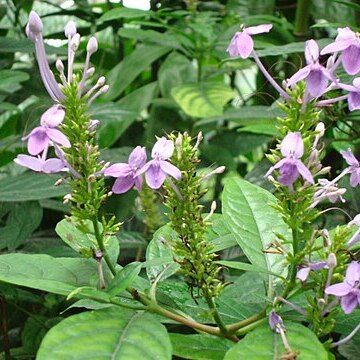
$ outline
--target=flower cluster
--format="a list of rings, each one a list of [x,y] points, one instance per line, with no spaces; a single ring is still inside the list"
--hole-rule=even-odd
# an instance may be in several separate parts
[[[178,180],[181,178],[181,171],[167,160],[173,155],[174,149],[174,145],[173,141],[169,140],[162,136],[155,144],[151,152],[152,160],[146,162],[147,158],[145,148],[138,145],[131,153],[128,159],[128,163],[116,163],[105,169],[104,174],[106,176],[111,176],[117,178],[112,188],[112,191],[117,194],[125,193],[135,185],[135,186],[139,192],[142,187],[142,174],[145,173],[145,178],[149,187],[153,189],[157,189],[161,187],[168,176],[169,175]]]

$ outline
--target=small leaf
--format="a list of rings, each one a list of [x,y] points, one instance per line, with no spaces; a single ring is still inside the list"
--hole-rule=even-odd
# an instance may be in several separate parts
[[[129,8],[125,7],[119,7],[105,12],[100,18],[99,21],[107,21],[121,19],[130,19],[144,17],[149,17],[151,12],[138,9]]]
[[[219,115],[223,114],[223,108],[226,103],[234,97],[233,90],[229,87],[221,83],[211,82],[203,82],[196,84],[188,84],[177,86],[172,89],[171,94],[174,99],[186,114],[193,117],[207,117]]]
[[[111,296],[115,296],[119,294],[128,287],[132,285],[136,278],[139,274],[142,267],[142,264],[139,262],[134,262],[127,265],[122,269],[116,273],[115,277],[112,280],[108,287],[107,291]]]
[[[49,331],[43,341],[37,354],[36,360],[76,360],[80,359],[123,360],[135,359],[158,360],[171,360],[171,343],[165,327],[153,315],[143,312],[137,313],[128,309],[111,307],[95,311],[86,312],[68,317]]]

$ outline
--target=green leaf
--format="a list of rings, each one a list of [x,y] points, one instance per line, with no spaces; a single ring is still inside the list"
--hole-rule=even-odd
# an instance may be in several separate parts
[[[93,225],[91,221],[86,221],[77,222],[76,217],[68,217],[57,224],[55,230],[62,240],[82,256],[87,257],[92,257],[94,249],[98,249],[97,241],[95,235]],[[111,259],[113,264],[116,264],[119,253],[119,242],[115,236],[109,236],[105,238],[104,243],[105,248]],[[100,233],[102,230],[102,226],[100,222],[99,225]],[[79,227],[81,224],[81,230]],[[85,228],[87,232],[84,232]]]
[[[0,256],[0,281],[63,295],[67,295],[72,291],[79,287],[86,286],[97,286],[98,282],[96,261],[91,259],[69,258],[55,258],[48,255],[40,254],[6,254]]]
[[[104,309],[77,314],[66,319],[51,329],[45,337],[37,354],[37,360],[76,360],[80,359],[115,360],[144,359],[149,360],[171,360],[171,343],[165,327],[152,315],[144,312],[138,313],[127,309],[111,307]]]
[[[17,176],[9,176],[1,180],[0,181],[0,201],[8,202],[23,201],[36,200],[58,196],[62,196],[71,191],[67,186],[54,186],[55,182],[61,177],[57,175],[38,174],[31,172],[27,172]]]
[[[286,271],[284,264],[284,255],[265,253],[261,250],[266,248],[278,239],[276,234],[280,234],[287,239],[291,239],[291,234],[289,229],[282,219],[279,213],[269,205],[276,202],[276,198],[269,192],[240,178],[233,177],[226,180],[223,195],[223,213],[224,219],[230,230],[233,234],[237,242],[251,263],[279,276],[284,276]],[[269,274],[269,286],[272,287],[272,280]]]
[[[107,21],[121,19],[130,19],[143,17],[147,17],[151,14],[149,13],[151,12],[138,9],[134,9],[125,7],[119,7],[105,12],[100,18],[98,21]]]
[[[112,100],[118,97],[133,81],[157,59],[171,50],[169,47],[150,45],[144,45],[138,47],[128,56],[111,70],[107,76],[107,82],[111,85],[109,91],[101,98],[108,100]]]
[[[233,347],[234,343],[229,340],[212,336],[205,334],[185,335],[183,334],[169,333],[173,348],[173,354],[180,357],[185,359],[202,360],[216,360],[223,359],[227,351]]]
[[[21,87],[20,83],[28,80],[30,76],[26,73],[21,71],[4,69],[6,70],[0,70],[0,92],[5,92],[3,93],[9,94],[13,93],[21,88]]]
[[[173,259],[173,254],[170,247],[170,244],[178,239],[178,234],[168,225],[163,226],[154,233],[153,238],[150,242],[147,248],[146,254],[146,258],[147,262],[155,259],[168,258]],[[169,263],[161,265],[150,266],[146,268],[147,274],[150,281],[154,281],[161,273],[163,281],[167,277],[169,277],[175,273],[180,266],[172,260],[171,261],[172,264],[169,269]]]
[[[211,82],[203,82],[196,84],[187,84],[174,87],[171,91],[171,95],[184,112],[188,115],[194,117],[207,117],[219,115],[223,114],[223,108],[226,103],[234,97],[233,90],[229,87],[221,83]]]
[[[236,360],[240,359],[253,360],[270,360],[279,359],[286,351],[283,345],[280,335],[271,330],[268,324],[264,324],[248,334],[231,349],[227,353],[224,360]],[[293,352],[300,353],[296,359],[301,360],[328,360],[328,356],[327,352],[314,333],[306,327],[300,324],[290,323],[285,323],[286,329],[286,336]]]
[[[112,280],[107,290],[110,295],[115,296],[119,294],[128,287],[132,285],[136,278],[139,274],[142,267],[142,264],[139,262],[134,262],[127,265],[122,269],[116,273],[115,277]]]

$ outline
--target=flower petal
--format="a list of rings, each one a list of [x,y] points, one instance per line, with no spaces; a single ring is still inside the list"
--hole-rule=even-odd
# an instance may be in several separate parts
[[[134,179],[135,186],[139,192],[141,191],[142,187],[143,179],[141,175],[137,176]]]
[[[328,294],[338,296],[344,296],[348,294],[351,291],[352,287],[348,284],[343,282],[341,283],[335,284],[330,286],[325,289],[325,293]]]
[[[307,41],[305,45],[305,56],[307,64],[312,64],[317,62],[319,58],[319,49],[318,45],[315,40],[311,39],[312,40]]]
[[[154,145],[152,151],[152,155],[151,153],[152,158],[157,158],[162,160],[166,160],[171,157],[174,151],[174,145],[173,141],[169,140],[168,141],[165,137],[161,137]]]
[[[245,28],[244,33],[246,33],[250,35],[255,35],[261,33],[269,32],[272,28],[272,24],[263,24],[261,25],[253,26]]]
[[[301,158],[303,156],[304,150],[304,146],[302,138],[300,132],[289,132],[284,138],[281,143],[280,148],[281,152],[284,157],[288,157],[292,155],[297,159]]]
[[[64,167],[64,163],[62,160],[55,158],[51,158],[47,160],[46,160],[43,166],[43,169],[42,169],[44,173],[55,173],[63,170],[65,166]]]
[[[350,177],[350,185],[353,187],[355,187],[360,184],[360,174],[359,169],[355,169],[351,172]]]
[[[312,175],[308,168],[299,160],[298,161],[297,159],[296,164],[297,169],[303,178],[309,182],[309,183],[314,184],[314,180]]]
[[[153,163],[148,169],[145,174],[145,178],[147,183],[149,187],[153,189],[157,189],[161,187],[165,180],[166,176],[166,175],[161,169],[159,163]]]
[[[21,166],[26,167],[34,171],[40,172],[42,169],[44,162],[44,161],[39,158],[23,154],[19,154],[14,160],[14,162]]]
[[[249,56],[253,50],[254,46],[254,43],[250,35],[247,34],[243,32],[238,35],[236,46],[237,44],[237,48],[238,54],[240,57],[244,59],[249,57]]]
[[[360,281],[360,265],[358,262],[354,261],[352,261],[348,267],[347,269],[345,278],[347,283],[353,286]]]
[[[298,271],[296,276],[300,281],[305,282],[310,273],[310,267],[304,267],[302,268]]]
[[[310,94],[313,98],[316,98],[322,95],[325,91],[328,85],[329,80],[328,79],[324,74],[322,70],[321,69],[311,70],[310,72],[306,78],[306,80],[307,88]]]
[[[125,176],[119,176],[116,180],[112,188],[113,193],[117,194],[121,194],[126,192],[130,190],[134,185],[134,179],[132,175],[129,175]]]
[[[343,157],[347,163],[348,165],[353,166],[359,167],[360,166],[358,161],[354,155],[353,154],[350,148],[346,151],[340,151],[340,153]]]
[[[335,52],[338,52],[343,50],[349,47],[353,43],[353,39],[346,39],[342,40],[338,40],[326,46],[321,50],[320,55],[323,55]]]
[[[287,80],[287,86],[290,87],[294,85],[298,82],[302,80],[307,77],[311,70],[311,67],[312,66],[308,65],[296,72],[291,78]]]
[[[341,298],[341,306],[345,314],[349,314],[353,312],[357,306],[358,304],[358,298],[357,294],[351,294],[353,293],[346,295]]]
[[[348,103],[349,110],[352,111],[360,109],[360,92],[351,92],[348,97],[347,99]]]
[[[68,139],[60,130],[52,128],[47,128],[46,131],[46,133],[50,140],[54,141],[53,142],[63,146],[70,149],[71,145]]]
[[[283,185],[288,187],[292,186],[299,176],[299,173],[296,166],[293,162],[288,162],[281,166],[281,167],[279,171],[281,176],[278,177],[278,181]]]
[[[140,168],[145,165],[147,157],[145,147],[138,146],[134,148],[134,149],[130,154],[128,160],[130,167],[135,168]]]
[[[161,170],[165,172],[166,174],[170,175],[176,179],[179,180],[181,179],[181,172],[177,167],[170,163],[166,161],[160,161],[160,166]]]
[[[48,126],[52,128],[53,128],[61,124],[65,116],[65,111],[59,106],[61,105],[56,104],[43,113],[40,120],[41,126]]]
[[[358,73],[360,69],[360,46],[358,45],[351,45],[343,51],[342,63],[345,70],[349,75],[354,75]]]
[[[29,134],[27,147],[30,154],[33,155],[37,155],[44,150],[47,146],[49,142],[49,139],[44,128],[40,127],[37,127]]]
[[[126,177],[130,175],[132,176],[133,171],[129,165],[125,163],[118,163],[114,164],[105,169],[104,174],[105,176],[120,177]]]

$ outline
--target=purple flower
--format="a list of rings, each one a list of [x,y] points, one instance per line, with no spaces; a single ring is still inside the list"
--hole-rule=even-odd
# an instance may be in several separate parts
[[[355,186],[360,185],[360,164],[359,162],[352,153],[351,149],[346,150],[348,151],[342,151],[340,152],[343,157],[349,166],[350,172],[350,185],[353,187],[357,187]]]
[[[174,144],[171,140],[167,140],[165,137],[161,137],[155,144],[152,150],[152,154],[151,155],[153,159],[148,162],[137,174],[139,175],[145,172],[145,178],[147,183],[149,187],[153,189],[157,189],[161,187],[165,180],[168,174],[178,180],[181,178],[181,171],[176,167],[167,161],[172,155],[174,151]]]
[[[138,191],[141,191],[142,185],[142,179],[141,175],[137,174],[138,170],[144,166],[146,162],[146,152],[144,147],[138,146],[131,152],[128,159],[128,163],[116,163],[105,169],[104,174],[106,176],[111,176],[117,178],[112,188],[112,191],[117,194],[125,193],[129,190],[135,185]]]
[[[360,40],[356,33],[347,27],[345,28],[338,28],[338,35],[335,41],[328,45],[321,51],[321,55],[342,51],[342,63],[345,70],[348,74],[353,75],[359,72],[360,68]]]
[[[271,310],[271,312],[269,314],[269,325],[272,330],[276,330],[274,331],[280,334],[281,330],[285,330],[285,327],[282,318],[274,311],[276,310]]]
[[[231,57],[239,56],[244,59],[248,57],[252,52],[254,47],[254,43],[250,35],[255,35],[261,33],[269,32],[272,27],[272,24],[265,24],[261,25],[245,28],[244,26],[241,31],[236,33],[233,37],[226,51],[228,52]]]
[[[287,85],[292,86],[298,82],[304,79],[306,83],[308,91],[312,97],[316,98],[322,95],[325,91],[328,85],[329,80],[336,82],[335,77],[323,66],[319,62],[319,48],[317,44],[314,40],[308,40],[305,45],[305,56],[308,65],[301,69],[297,72],[288,80]]]
[[[275,169],[279,169],[280,175],[278,180],[281,184],[290,188],[300,175],[306,180],[313,185],[314,181],[310,171],[306,167],[301,161],[300,159],[303,155],[304,151],[304,145],[301,136],[300,132],[289,132],[284,138],[280,146],[281,153],[285,158],[281,160],[269,169],[269,170],[265,176],[270,175]]]
[[[352,111],[360,109],[360,77],[358,77],[353,80],[353,85],[344,84],[338,83],[338,86],[343,89],[350,92],[349,93],[347,98],[349,110]]]
[[[311,269],[313,271],[317,271],[327,266],[327,262],[325,261],[316,261],[318,262],[313,262],[308,264],[308,266],[305,266],[303,267],[298,271],[296,276],[300,281],[305,282],[310,273]]]
[[[66,171],[67,169],[64,163],[61,159],[55,158],[51,158],[46,160],[40,157],[37,157],[21,154],[14,159],[14,162],[21,166],[25,167],[37,172],[50,173],[55,173],[61,171]]]
[[[41,118],[40,122],[41,126],[35,128],[30,132],[31,133],[22,139],[24,140],[28,140],[28,150],[31,155],[37,155],[43,151],[49,147],[49,141],[56,143],[65,147],[71,147],[70,143],[66,136],[59,130],[54,128],[61,124],[64,118],[65,114],[64,110],[61,109],[59,105],[54,105],[44,113]]]
[[[347,269],[345,278],[344,282],[336,284],[330,286],[325,289],[325,293],[336,296],[341,297],[341,306],[346,314],[350,314],[357,306],[360,302],[360,292],[359,288],[360,284],[360,264],[354,261],[350,263]]]

